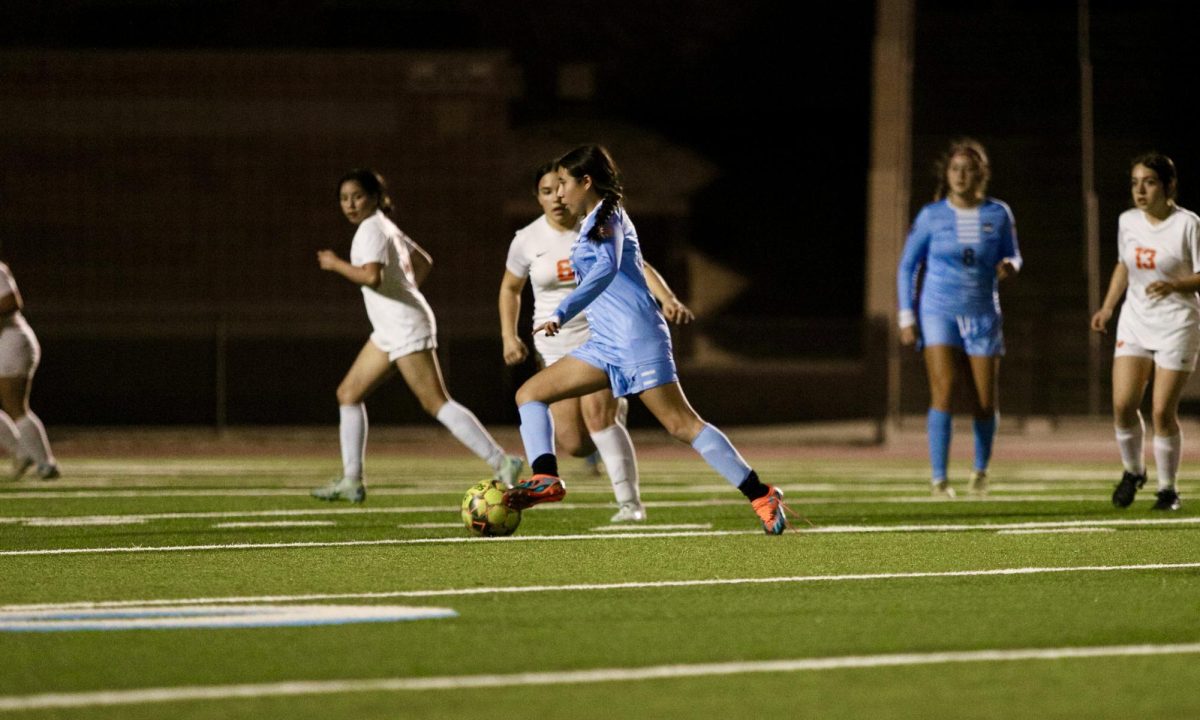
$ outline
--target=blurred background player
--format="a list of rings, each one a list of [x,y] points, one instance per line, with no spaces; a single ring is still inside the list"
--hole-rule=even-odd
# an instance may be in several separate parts
[[[544,214],[517,232],[511,244],[499,293],[499,310],[505,362],[512,367],[524,361],[529,353],[517,330],[522,292],[527,281],[532,281],[534,300],[533,324],[543,324],[576,285],[570,261],[571,249],[577,238],[578,215],[570,211],[557,195],[558,178],[554,161],[537,168],[534,178],[534,194]],[[639,495],[637,462],[630,436],[618,417],[626,414],[618,408],[627,404],[626,398],[615,399],[609,387],[580,397],[565,398],[549,405],[557,451],[577,457],[587,457],[596,450],[605,464],[619,508],[611,521],[643,521],[646,516]],[[537,335],[533,338],[540,366],[547,367],[589,340],[587,317],[581,313],[564,325],[556,336]],[[672,293],[655,269],[645,263],[646,280],[653,295],[661,302],[664,315],[670,320],[683,324],[693,320],[692,312]]]
[[[1001,358],[1005,352],[998,289],[999,281],[1018,272],[1022,264],[1012,212],[1006,204],[985,195],[991,171],[985,149],[975,140],[965,139],[953,142],[938,164],[939,185],[934,201],[921,209],[907,238],[897,274],[900,342],[923,350],[931,397],[927,420],[932,493],[952,498],[956,495],[948,480],[947,469],[952,427],[952,396],[956,375],[964,369],[973,390],[970,394],[974,419],[975,459],[970,481],[972,493],[987,493],[987,474],[998,418],[998,376]],[[915,297],[919,273],[923,270],[919,298]]]
[[[373,331],[335,393],[340,407],[340,438],[344,472],[341,478],[311,492],[314,497],[326,500],[345,499],[360,503],[365,497],[363,467],[367,433],[365,398],[397,369],[424,410],[448,428],[455,438],[490,465],[497,478],[510,485],[515,482],[524,462],[518,457],[506,455],[472,413],[449,397],[436,356],[436,324],[432,311],[418,288],[433,266],[428,254],[393,224],[386,214],[393,208],[382,176],[372,170],[354,169],[339,180],[339,200],[343,214],[356,228],[348,263],[331,250],[320,250],[317,255],[320,268],[337,274],[360,287]]]
[[[558,196],[572,214],[583,217],[579,237],[572,247],[571,262],[579,284],[534,331],[553,337],[586,307],[591,338],[557,362],[540,371],[520,388],[516,395],[521,421],[521,433],[534,475],[508,492],[507,504],[519,508],[562,499],[567,491],[558,474],[551,420],[547,404],[609,388],[617,398],[636,394],[673,437],[691,444],[708,463],[749,499],[767,534],[780,534],[788,527],[780,489],[763,484],[721,431],[703,421],[690,406],[679,385],[667,323],[647,288],[636,230],[622,206],[623,188],[620,173],[606,149],[591,144],[573,150],[558,160]]]
[[[60,476],[56,461],[51,451],[43,424],[29,406],[29,398],[33,377],[39,362],[41,350],[37,338],[22,314],[23,302],[12,273],[6,264],[0,262],[0,409],[0,442],[12,457],[12,480],[20,479],[32,466],[40,479],[51,480]]]
[[[1175,483],[1181,456],[1182,438],[1177,416],[1181,393],[1196,364],[1200,341],[1200,237],[1200,217],[1176,205],[1177,177],[1174,161],[1164,155],[1152,152],[1134,159],[1131,172],[1131,190],[1134,207],[1121,214],[1118,225],[1118,257],[1103,304],[1091,319],[1091,329],[1103,333],[1119,300],[1126,297],[1118,322],[1112,374],[1115,435],[1125,471],[1112,496],[1114,506],[1127,508],[1147,479],[1144,458],[1144,425],[1139,408],[1149,380],[1154,377],[1152,406],[1158,490],[1154,510],[1179,510],[1181,501]]]

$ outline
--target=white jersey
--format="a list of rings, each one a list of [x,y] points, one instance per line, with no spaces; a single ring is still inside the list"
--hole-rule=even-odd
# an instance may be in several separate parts
[[[543,215],[525,227],[517,231],[510,246],[505,268],[515,276],[529,279],[534,294],[533,322],[535,326],[550,319],[558,305],[578,284],[570,260],[571,249],[578,236],[577,229],[556,230]],[[540,333],[534,336],[535,345],[547,365],[587,341],[590,335],[586,316],[581,313],[561,328],[559,334],[550,339]]]
[[[40,346],[35,335],[20,311],[17,310],[5,316],[0,316],[0,378],[28,376],[38,364],[40,357]],[[5,263],[0,263],[0,297],[17,293],[17,285],[9,268]]]
[[[1175,206],[1171,215],[1156,225],[1152,225],[1140,209],[1126,210],[1119,218],[1118,243],[1119,257],[1128,272],[1128,287],[1118,323],[1118,350],[1123,343],[1132,343],[1148,350],[1196,349],[1200,344],[1200,297],[1195,293],[1173,293],[1164,298],[1152,299],[1146,295],[1146,288],[1158,280],[1182,280],[1200,272],[1200,217],[1190,211]]]
[[[377,336],[389,338],[395,344],[410,336],[427,336],[437,334],[432,310],[415,283],[411,256],[410,239],[380,211],[360,223],[354,237],[350,253],[350,264],[360,267],[373,262],[383,266],[381,282],[378,288],[361,287],[367,313]]]

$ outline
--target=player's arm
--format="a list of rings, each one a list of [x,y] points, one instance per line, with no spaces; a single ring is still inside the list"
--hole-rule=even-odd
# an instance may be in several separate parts
[[[347,280],[357,285],[364,286],[374,289],[378,288],[382,281],[383,264],[377,262],[367,263],[362,266],[355,266],[340,258],[334,251],[326,249],[317,252],[318,263],[321,269],[337,273]]]
[[[1011,211],[1006,205],[1002,205],[1006,215],[1006,224],[1001,236],[1001,259],[997,264],[995,269],[998,280],[1002,280],[1015,275],[1019,272],[1023,264],[1023,260],[1020,253],[1015,226],[1015,219]]]
[[[648,287],[653,295],[661,304],[664,315],[668,320],[677,324],[686,324],[694,320],[694,314],[685,304],[680,301],[661,275],[650,263],[643,261],[644,272]]]
[[[897,272],[898,321],[900,342],[905,345],[912,345],[917,341],[914,291],[916,284],[916,276],[927,257],[931,238],[931,234],[928,228],[928,211],[923,209],[916,218],[906,240]]]
[[[517,276],[510,271],[506,270],[501,282],[498,301],[504,361],[509,366],[517,365],[526,359],[528,350],[518,333],[518,324],[521,302],[521,295],[526,283],[526,278]]]
[[[1106,295],[1100,309],[1095,312],[1091,319],[1091,330],[1098,332],[1106,332],[1106,326],[1128,285],[1128,271],[1123,263],[1118,262],[1112,274]]]
[[[596,250],[596,261],[586,277],[559,305],[550,319],[534,328],[533,333],[544,331],[548,337],[555,335],[561,327],[573,318],[593,301],[612,283],[619,271],[623,241],[620,232],[610,232],[607,239],[599,242],[591,241]]]
[[[429,253],[414,241],[408,240],[410,259],[413,271],[414,283],[419,288],[428,277],[432,269],[433,261]]]

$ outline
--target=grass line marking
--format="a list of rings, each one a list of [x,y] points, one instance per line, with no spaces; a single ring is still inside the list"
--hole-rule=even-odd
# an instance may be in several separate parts
[[[328,527],[337,525],[336,521],[308,520],[306,521],[262,521],[240,522],[230,522],[216,523],[211,527],[221,529],[248,528],[281,528],[304,527]]]
[[[505,594],[595,591],[749,585],[789,584],[945,578],[1022,576],[1069,573],[1090,573],[1200,569],[1200,562],[1178,563],[1000,568],[968,570],[902,572],[734,578],[720,578],[607,583],[456,588],[350,593],[322,593],[287,595],[182,598],[147,600],[84,601],[61,603],[16,604],[0,606],[0,612],[59,611],[121,608],[123,607],[299,602],[410,598],[426,598]]]
[[[421,545],[432,544],[562,541],[740,536],[761,534],[759,530],[709,530],[653,532],[625,532],[549,535],[518,535],[506,537],[481,538],[466,536],[413,538],[395,538],[371,540],[273,542],[269,543],[234,543],[191,545],[49,548],[0,551],[0,557],[95,554],[118,554],[247,550]],[[798,529],[788,534],[859,534],[906,532],[993,532],[1001,530],[1056,528],[1142,527],[1153,526],[1169,527],[1200,524],[1200,517],[1188,518],[1093,520],[1013,523],[934,524],[868,526],[820,526]]]
[[[134,705],[151,703],[354,693],[476,689],[493,687],[542,686],[749,674],[935,665],[943,664],[1199,654],[1200,643],[1006,649],[805,658],[761,661],[685,664],[503,674],[308,681],[208,686],[186,686],[0,697],[0,711],[22,711],[39,709]]]

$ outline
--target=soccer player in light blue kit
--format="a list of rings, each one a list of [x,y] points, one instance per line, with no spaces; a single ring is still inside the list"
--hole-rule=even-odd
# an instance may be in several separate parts
[[[607,150],[594,144],[577,148],[558,160],[559,195],[570,211],[584,218],[570,258],[579,284],[559,305],[549,319],[533,329],[551,336],[585,308],[592,336],[587,342],[531,378],[516,393],[522,436],[534,475],[506,493],[506,504],[518,509],[563,499],[567,490],[558,475],[548,403],[609,388],[617,398],[636,394],[673,437],[692,445],[711,466],[749,499],[767,534],[782,534],[788,524],[780,490],[762,483],[724,434],[698,417],[683,394],[677,377],[668,327],[646,284],[637,232],[621,204],[623,190],[619,170]]]
[[[973,389],[975,457],[970,483],[971,492],[983,495],[987,490],[987,474],[997,422],[997,381],[1004,344],[997,282],[1018,272],[1022,264],[1012,212],[1006,204],[985,195],[990,173],[986,152],[977,141],[966,139],[953,142],[939,166],[940,187],[935,195],[938,200],[921,209],[908,236],[897,273],[900,337],[902,344],[922,346],[932,396],[927,420],[933,494],[952,498],[956,495],[948,481],[947,466],[951,435],[951,399],[957,366],[965,353]],[[917,278],[922,268],[925,274],[917,297]]]

